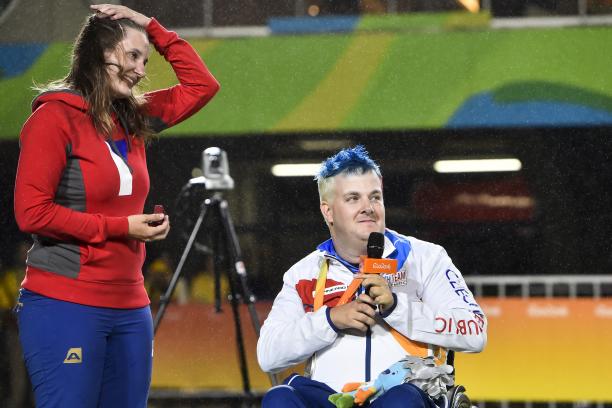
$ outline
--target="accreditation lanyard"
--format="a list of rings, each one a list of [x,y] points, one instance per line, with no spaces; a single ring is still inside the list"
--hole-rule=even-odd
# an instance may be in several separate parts
[[[447,350],[442,347],[430,345],[410,339],[399,332],[383,320],[383,323],[390,332],[394,338],[405,351],[410,355],[424,358],[430,355],[434,357],[434,361],[436,365],[440,365],[446,363]],[[321,264],[318,278],[315,286],[314,307],[315,312],[323,306],[325,287],[329,265],[329,259],[325,258]]]

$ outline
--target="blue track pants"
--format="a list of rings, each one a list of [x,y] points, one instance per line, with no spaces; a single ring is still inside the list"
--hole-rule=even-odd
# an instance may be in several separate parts
[[[271,388],[264,397],[261,408],[336,408],[327,398],[336,392],[325,384],[299,375],[292,375],[285,380],[284,384]],[[372,404],[367,404],[363,407],[378,408],[438,408],[433,402],[422,390],[411,384],[403,384],[394,387],[375,400]]]
[[[136,309],[115,309],[87,306],[53,299],[22,289],[16,311],[24,357],[33,387],[37,408],[146,408],[152,369],[153,337],[152,317],[149,306]]]

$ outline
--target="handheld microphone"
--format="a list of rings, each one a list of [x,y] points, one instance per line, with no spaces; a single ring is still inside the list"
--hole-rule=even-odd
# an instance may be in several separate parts
[[[391,259],[384,259],[382,258],[384,250],[384,234],[377,232],[373,232],[369,235],[367,247],[367,257],[361,257],[360,268],[360,273],[379,273],[392,274],[397,272],[397,260]]]
[[[381,259],[384,251],[384,234],[377,232],[372,232],[369,236],[367,246],[367,258],[376,258]]]
[[[360,273],[371,274],[393,274],[397,272],[397,265],[398,263],[396,259],[383,259],[382,257],[384,250],[384,235],[379,232],[372,232],[369,236],[367,246],[367,256],[362,256],[359,269]],[[338,306],[348,303],[349,299],[351,299],[363,281],[363,278],[358,278],[353,280],[342,296],[337,305]]]

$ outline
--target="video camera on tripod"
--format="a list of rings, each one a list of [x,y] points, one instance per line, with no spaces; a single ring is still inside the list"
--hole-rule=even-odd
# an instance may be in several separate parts
[[[218,147],[209,147],[202,152],[202,168],[203,176],[193,178],[189,180],[189,185],[204,184],[205,188],[210,191],[221,190],[232,190],[234,187],[234,181],[229,173],[229,166],[226,152]]]
[[[229,284],[230,294],[229,298],[235,325],[240,367],[243,383],[243,389],[246,394],[251,394],[240,316],[238,308],[240,300],[247,305],[252,325],[258,338],[261,328],[261,324],[254,305],[255,297],[249,288],[247,282],[247,272],[242,257],[238,240],[229,211],[229,205],[222,195],[222,191],[234,189],[234,181],[229,174],[229,166],[226,152],[217,147],[209,147],[202,153],[202,176],[193,178],[183,187],[181,195],[185,195],[194,185],[204,185],[205,189],[213,192],[212,196],[206,199],[201,203],[199,215],[195,222],[177,267],[167,289],[161,298],[159,308],[154,321],[154,333],[156,333],[177,284],[180,278],[183,267],[200,233],[201,225],[207,225],[205,233],[213,248],[206,251],[213,256],[215,283],[215,303],[217,312],[221,312],[220,303],[219,278],[222,269],[226,270]],[[212,214],[215,222],[209,222]],[[272,384],[276,382],[275,378],[271,377]],[[236,289],[240,286],[240,294]]]

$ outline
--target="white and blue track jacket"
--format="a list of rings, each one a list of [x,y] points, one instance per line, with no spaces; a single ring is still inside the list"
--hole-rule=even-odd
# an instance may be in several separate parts
[[[283,276],[284,285],[274,301],[271,311],[263,325],[257,347],[258,362],[265,372],[276,372],[309,359],[308,373],[313,380],[320,381],[339,391],[345,383],[373,380],[380,372],[408,354],[391,335],[389,325],[408,338],[425,344],[424,354],[433,355],[436,349],[433,345],[457,351],[480,352],[487,342],[487,320],[459,271],[441,246],[386,230],[383,257],[398,260],[398,273],[385,276],[395,294],[396,304],[384,315],[377,315],[377,322],[368,334],[359,335],[337,332],[329,320],[329,308],[336,304],[357,272],[356,268],[342,260],[335,252],[332,241],[328,240],[289,269]],[[328,262],[329,268],[325,285],[324,306],[313,312],[315,287],[323,262]]]

